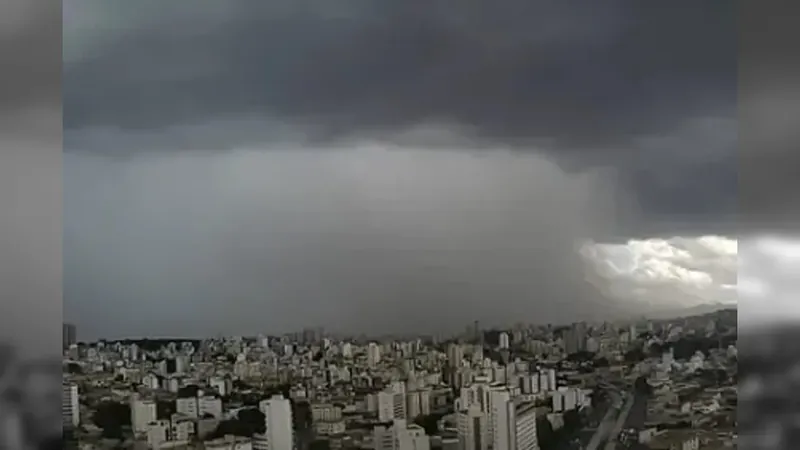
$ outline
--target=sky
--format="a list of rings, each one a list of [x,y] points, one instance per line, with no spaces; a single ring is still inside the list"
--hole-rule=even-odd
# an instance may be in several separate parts
[[[600,319],[699,302],[735,301],[739,157],[746,158],[754,178],[770,173],[777,182],[745,199],[760,210],[752,229],[763,229],[792,200],[774,193],[791,181],[777,151],[738,154],[736,5],[724,0],[648,3],[614,0],[602,3],[550,1],[469,2],[456,8],[440,0],[389,2],[300,0],[261,2],[243,0],[186,2],[67,0],[64,4],[63,117],[64,129],[64,313],[84,338],[154,335],[197,336],[286,332],[312,325],[345,332],[450,332],[476,320],[491,326],[526,321],[545,323]],[[622,274],[627,287],[611,288],[609,278]],[[757,100],[774,101],[776,92],[758,93]],[[637,270],[611,270],[638,261]]]

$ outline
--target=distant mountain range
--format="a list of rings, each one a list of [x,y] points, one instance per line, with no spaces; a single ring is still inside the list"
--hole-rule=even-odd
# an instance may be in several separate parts
[[[644,316],[651,319],[670,319],[675,318],[697,316],[709,314],[724,310],[737,310],[737,305],[731,304],[715,303],[717,304],[707,304],[686,308],[659,310],[654,311]]]

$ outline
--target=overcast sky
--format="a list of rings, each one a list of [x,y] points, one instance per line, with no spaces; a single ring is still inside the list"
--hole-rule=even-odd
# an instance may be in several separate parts
[[[456,8],[444,1],[200,1],[188,2],[68,0],[64,4],[64,309],[83,337],[280,332],[318,324],[341,331],[453,331],[476,319],[491,325],[523,320],[546,322],[599,318],[621,309],[585,284],[583,263],[575,251],[575,243],[673,235],[728,234],[737,203],[736,33],[735,4],[725,0],[644,3],[636,1],[542,1],[468,2]]]

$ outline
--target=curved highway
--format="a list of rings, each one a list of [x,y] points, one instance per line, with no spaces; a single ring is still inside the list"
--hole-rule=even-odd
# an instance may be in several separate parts
[[[612,399],[612,405],[599,424],[595,432],[592,436],[585,450],[597,450],[603,442],[606,442],[609,436],[614,430],[619,420],[620,414],[619,404],[621,403],[622,399],[620,393],[614,390],[610,390],[609,393]],[[623,407],[623,412],[626,410]],[[625,406],[627,407],[627,402]]]
[[[636,395],[629,395],[628,399],[617,417],[612,430],[608,437],[606,447],[605,445],[605,450],[615,450],[617,439],[619,435],[628,421],[628,418],[637,397]]]

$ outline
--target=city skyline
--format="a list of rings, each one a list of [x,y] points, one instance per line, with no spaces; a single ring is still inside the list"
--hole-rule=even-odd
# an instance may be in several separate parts
[[[485,323],[512,321],[517,315],[555,322],[600,318],[618,310],[650,308],[629,299],[641,286],[609,289],[587,282],[586,263],[575,247],[582,242],[613,243],[679,236],[702,255],[698,236],[729,236],[736,207],[736,45],[734,9],[728,2],[687,3],[648,8],[629,2],[612,2],[589,21],[581,7],[552,3],[534,6],[519,1],[485,10],[465,8],[457,18],[440,4],[330,8],[318,3],[196,5],[189,16],[181,7],[139,1],[134,12],[125,4],[69,1],[65,3],[64,129],[64,313],[87,336],[227,333],[319,323],[342,329],[399,332],[457,328],[477,317]],[[711,277],[712,291],[725,284],[730,271],[713,256],[701,260],[669,258],[676,270]],[[687,278],[674,282],[663,276],[643,299],[684,295]],[[705,293],[691,292],[692,301],[711,301]],[[665,258],[650,254],[653,266]]]
[[[257,330],[256,332],[208,333],[201,335],[179,335],[175,334],[112,336],[94,336],[88,339],[80,338],[79,331],[73,324],[63,323],[65,337],[69,326],[72,338],[69,345],[64,345],[64,351],[77,345],[92,345],[102,342],[106,343],[148,341],[166,343],[171,341],[178,342],[237,338],[255,340],[264,338],[273,339],[288,339],[303,343],[320,342],[324,339],[333,341],[338,340],[361,342],[375,342],[413,340],[427,341],[440,344],[444,342],[483,345],[487,335],[497,335],[499,348],[503,347],[503,334],[507,340],[512,332],[528,329],[549,329],[557,333],[575,327],[627,326],[636,327],[648,322],[659,323],[668,323],[699,316],[729,312],[735,312],[739,309],[736,304],[715,304],[664,312],[660,315],[640,315],[611,320],[579,321],[556,323],[543,323],[519,321],[505,324],[490,324],[476,328],[475,322],[467,325],[466,330],[441,330],[436,333],[409,332],[401,333],[375,333],[351,332],[319,327],[308,327],[286,331]]]
[[[97,443],[99,438],[120,440],[133,439],[150,448],[230,448],[234,440],[241,449],[307,450],[345,448],[342,443],[375,450],[558,450],[568,441],[587,449],[644,449],[653,447],[628,445],[677,442],[734,445],[738,438],[736,431],[738,360],[736,311],[727,310],[657,321],[643,320],[635,324],[576,324],[563,328],[523,326],[477,339],[474,322],[465,328],[465,340],[432,342],[408,337],[377,340],[328,339],[315,332],[291,336],[244,339],[233,336],[196,341],[136,340],[70,347],[64,354],[65,373],[63,418],[81,444]],[[677,393],[684,401],[674,402]]]

